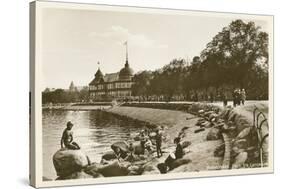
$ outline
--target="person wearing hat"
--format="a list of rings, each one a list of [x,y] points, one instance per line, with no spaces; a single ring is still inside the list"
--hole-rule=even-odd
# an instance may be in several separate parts
[[[73,126],[73,123],[70,121],[68,121],[67,124],[67,126],[63,132],[61,139],[61,147],[62,149],[65,145],[65,148],[73,150],[79,150],[80,148],[80,147],[77,143],[73,141],[73,131],[71,130]]]

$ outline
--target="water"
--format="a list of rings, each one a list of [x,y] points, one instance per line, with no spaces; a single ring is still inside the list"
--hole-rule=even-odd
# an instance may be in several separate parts
[[[110,145],[115,142],[130,139],[133,134],[137,133],[141,129],[142,125],[138,123],[131,120],[123,120],[117,117],[107,113],[100,111],[73,111],[51,110],[43,110],[43,176],[48,178],[55,179],[56,177],[56,173],[53,165],[52,158],[53,154],[60,148],[60,141],[62,133],[66,126],[67,121],[71,121],[74,125],[73,129],[74,135],[74,141],[78,143],[84,151],[85,151],[92,161],[96,162],[100,162],[101,157],[103,153],[111,150]]]

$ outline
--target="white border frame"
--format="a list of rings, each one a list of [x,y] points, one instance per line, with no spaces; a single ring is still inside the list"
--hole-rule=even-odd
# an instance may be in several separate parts
[[[35,141],[35,144],[30,144],[36,148],[31,148],[31,159],[36,161],[31,163],[30,167],[35,169],[35,173],[31,172],[31,185],[38,187],[63,186],[96,184],[129,182],[150,181],[160,180],[179,179],[205,177],[238,175],[269,173],[273,173],[274,168],[273,165],[273,88],[273,26],[274,19],[273,15],[258,15],[215,12],[197,11],[183,10],[150,8],[138,7],[118,6],[75,3],[58,2],[38,1],[33,2],[34,3],[35,9],[34,27],[35,31],[34,45],[34,49],[32,49],[32,39],[31,42],[31,51],[34,50],[31,54],[31,70],[34,69],[34,73],[32,72],[29,74],[34,74],[34,81],[29,81],[34,84],[34,88],[31,87],[31,91],[34,95],[34,106],[32,106],[32,117],[34,121],[31,126],[31,141]],[[269,33],[269,115],[268,120],[270,128],[269,133],[269,163],[267,168],[256,168],[240,169],[193,172],[158,175],[149,175],[131,176],[115,177],[88,179],[67,180],[59,181],[43,181],[42,178],[43,157],[42,148],[42,103],[41,88],[42,75],[41,46],[41,27],[43,23],[39,21],[42,19],[41,11],[45,8],[57,8],[68,9],[91,10],[113,11],[126,12],[174,15],[193,15],[208,16],[225,17],[249,19],[257,19],[266,21],[270,29]],[[34,57],[34,62],[32,62],[32,57]]]

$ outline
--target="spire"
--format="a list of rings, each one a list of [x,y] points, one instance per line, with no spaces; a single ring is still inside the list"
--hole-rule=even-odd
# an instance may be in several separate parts
[[[128,42],[126,42],[128,41],[124,42],[124,44],[126,47],[126,62],[125,66],[128,66]]]
[[[71,81],[71,83],[69,87],[69,91],[73,92],[73,90],[74,92],[76,88],[73,81]]]
[[[98,69],[100,69],[100,62],[98,60],[97,65],[98,63]]]

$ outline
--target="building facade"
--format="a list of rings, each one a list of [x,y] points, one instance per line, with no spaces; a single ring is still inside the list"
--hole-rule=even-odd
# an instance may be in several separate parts
[[[132,79],[133,75],[133,70],[130,68],[128,60],[128,54],[126,50],[126,62],[124,66],[119,72],[106,74],[104,76],[99,67],[98,69],[93,80],[89,83],[89,93],[90,99],[94,101],[109,100],[123,100],[130,99],[132,95],[132,87],[133,83]]]

